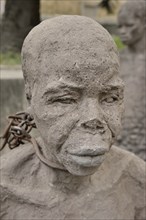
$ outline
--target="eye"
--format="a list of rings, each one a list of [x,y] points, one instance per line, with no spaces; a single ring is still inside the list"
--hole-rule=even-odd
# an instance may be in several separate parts
[[[119,23],[118,28],[122,28],[122,25],[120,24]]]
[[[68,97],[62,97],[60,98],[53,98],[51,101],[51,103],[57,103],[68,104],[72,104],[76,103],[76,100],[74,98]]]
[[[57,102],[65,104],[70,104],[75,103],[75,100],[71,98],[60,98],[55,100],[52,102]]]
[[[134,26],[134,24],[128,24],[125,26],[130,27]]]
[[[104,104],[111,104],[117,102],[119,100],[118,96],[116,96],[112,95],[114,96],[105,97],[101,99],[101,103]]]

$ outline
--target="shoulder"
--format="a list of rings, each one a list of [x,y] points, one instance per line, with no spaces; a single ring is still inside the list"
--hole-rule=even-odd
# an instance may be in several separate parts
[[[18,200],[25,203],[30,203],[28,202],[35,204],[38,198],[39,198],[38,194],[40,193],[40,190],[46,186],[46,182],[45,179],[48,174],[44,168],[44,164],[43,166],[38,158],[32,145],[28,144],[29,145],[23,145],[17,148],[12,150],[6,154],[2,156],[1,161],[1,179],[0,183],[1,197],[0,196],[1,203],[3,207],[2,209],[6,214],[8,207],[15,207],[16,204]],[[31,192],[36,192],[34,193]]]
[[[31,159],[29,158],[32,158],[35,152],[31,144],[26,144],[12,150],[10,150],[6,153],[4,153],[1,157],[1,172],[7,173],[8,171],[8,173],[12,171],[18,167],[19,167],[20,170],[22,166],[22,162],[24,166],[24,163],[29,160]]]
[[[33,148],[34,147],[30,144],[26,144],[12,150],[1,156],[1,165],[0,169],[1,175],[1,181],[0,183],[1,187],[11,188],[12,186],[12,189],[14,185],[23,185],[25,179],[26,183],[28,181],[28,177],[30,180],[31,171],[39,162],[36,156],[35,151]]]
[[[128,151],[115,146],[113,146],[110,153],[110,158],[114,164],[121,167],[121,171],[123,171],[129,175],[129,177],[130,177],[137,182],[145,183],[146,171],[146,165],[145,161],[144,161],[137,156],[135,154]]]
[[[146,202],[145,198],[146,190],[146,162],[141,159],[134,154],[125,150],[115,147],[112,148],[111,154],[114,162],[113,166],[116,166],[120,171],[120,182],[123,182],[126,189],[127,193],[132,200],[135,207],[135,219],[141,219],[141,220],[146,218]]]
[[[15,208],[19,209],[19,205],[21,206],[22,203],[30,203],[30,202],[35,204],[37,197],[36,198],[31,200],[31,196],[33,191],[37,185],[37,180],[38,172],[40,172],[40,162],[36,155],[32,145],[30,144],[26,144],[28,145],[23,145],[8,152],[3,154],[1,157],[1,164],[0,168],[1,176],[0,187],[1,195],[0,199],[1,207],[1,216],[2,220],[6,215],[8,219],[15,213]],[[19,200],[19,204],[18,206],[18,202]]]
[[[120,157],[128,162],[127,165],[126,169],[128,173],[129,172],[132,176],[138,177],[136,178],[144,180],[145,174],[146,165],[145,161],[140,158],[133,153],[115,146],[113,148],[113,152],[116,156],[120,156]]]
[[[99,169],[93,176],[92,182],[96,188],[96,193],[97,191],[99,196],[99,192],[103,192],[111,195],[113,191],[115,196],[119,202],[119,204],[123,204],[123,205],[127,204],[132,206],[134,210],[133,210],[135,218],[133,219],[138,220],[146,219],[145,213],[146,203],[145,199],[146,189],[146,164],[143,160],[136,156],[132,153],[120,148],[116,147],[117,146],[112,146],[112,147],[106,158],[104,162]],[[98,184],[98,188],[96,187]]]
[[[129,196],[134,197],[132,198],[137,197],[137,199],[135,198],[138,202],[138,199],[142,199],[145,192],[146,176],[146,163],[141,159],[136,156],[132,153],[120,148],[116,147],[117,146],[112,146],[112,147],[106,158],[104,162],[96,173],[94,174],[95,182],[98,181],[100,175],[100,184],[102,188],[107,188],[111,187],[116,188],[122,184],[124,184],[129,195]]]

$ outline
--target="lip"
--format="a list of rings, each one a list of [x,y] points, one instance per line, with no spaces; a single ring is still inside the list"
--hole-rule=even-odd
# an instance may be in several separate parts
[[[75,162],[77,164],[81,166],[88,167],[93,167],[101,165],[101,164],[104,160],[106,156],[106,152],[105,150],[103,151],[104,150],[100,151],[97,153],[98,152],[94,153],[96,152],[91,152],[87,154],[87,151],[85,155],[85,152],[81,152],[77,154],[70,154],[71,160]]]
[[[107,151],[107,149],[103,148],[92,149],[88,148],[90,149],[86,149],[78,150],[79,151],[75,150],[69,151],[68,153],[72,155],[79,156],[92,156],[90,157],[95,156],[97,156],[105,154]]]
[[[128,40],[128,37],[125,35],[120,35],[121,40],[126,41]]]

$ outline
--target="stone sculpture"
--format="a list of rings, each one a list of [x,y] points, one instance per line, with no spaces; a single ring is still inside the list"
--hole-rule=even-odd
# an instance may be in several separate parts
[[[145,66],[146,60],[146,0],[141,0],[139,1],[129,1],[124,4],[121,8],[118,15],[119,31],[121,39],[127,47],[122,50],[120,54],[120,58],[121,62],[120,64],[121,68],[121,76],[125,82],[125,115],[123,123],[123,129],[122,134],[119,141],[121,145],[125,146],[128,150],[132,151],[138,155],[146,161],[146,70]]]
[[[60,16],[43,22],[32,30],[25,39],[22,51],[22,65],[25,81],[26,95],[30,106],[29,112],[34,118],[40,137],[36,139],[37,146],[30,144],[19,146],[3,157],[1,161],[2,177],[1,186],[2,198],[1,219],[13,219],[17,220],[30,219],[47,219],[51,220],[55,219],[70,219],[123,220],[140,220],[145,219],[145,203],[144,188],[145,180],[145,162],[133,154],[122,149],[112,146],[114,141],[120,130],[123,107],[123,83],[119,77],[119,67],[118,54],[116,46],[108,32],[100,25],[95,21],[90,18],[79,16]]]

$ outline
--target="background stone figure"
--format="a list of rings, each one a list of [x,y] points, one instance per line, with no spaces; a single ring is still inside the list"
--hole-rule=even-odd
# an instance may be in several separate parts
[[[112,145],[121,129],[121,120],[123,113],[123,93],[124,87],[123,82],[119,77],[119,60],[117,48],[112,38],[106,30],[95,21],[89,18],[80,16],[60,16],[45,21],[33,29],[26,38],[23,45],[22,54],[22,66],[25,83],[25,90],[29,106],[29,112],[34,119],[40,137],[36,139],[31,139],[33,144],[29,143],[18,147],[7,154],[4,154],[1,160],[1,219],[26,220],[34,220],[42,219],[55,220],[65,219],[69,220],[73,219],[120,220],[145,220],[145,162],[129,152]]]
[[[129,1],[122,6],[119,12],[118,19],[119,27],[119,31],[121,39],[127,46],[120,54],[121,76],[124,80],[126,85],[125,88],[125,118],[124,118],[122,135],[119,141],[125,148],[133,152],[145,160],[146,160],[146,65],[145,67],[146,61],[146,0],[141,0],[139,1]]]

